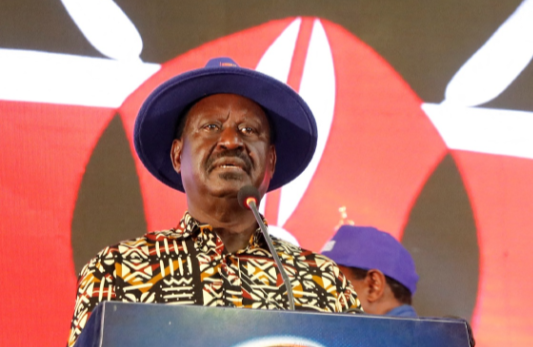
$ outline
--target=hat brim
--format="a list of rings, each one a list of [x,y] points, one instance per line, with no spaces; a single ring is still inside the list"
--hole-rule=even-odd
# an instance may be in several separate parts
[[[276,169],[269,186],[268,191],[279,188],[294,179],[303,172],[313,157],[317,142],[317,132],[315,120],[308,106],[296,92],[286,85],[271,77],[253,70],[237,67],[220,67],[216,68],[203,68],[181,74],[165,82],[149,95],[140,110],[135,123],[134,134],[134,143],[138,156],[150,173],[162,182],[175,189],[184,192],[181,177],[174,169],[170,157],[170,151],[175,135],[177,125],[187,107],[202,98],[210,95],[223,93],[240,95],[252,100],[264,108],[276,134],[275,144],[277,157]]]

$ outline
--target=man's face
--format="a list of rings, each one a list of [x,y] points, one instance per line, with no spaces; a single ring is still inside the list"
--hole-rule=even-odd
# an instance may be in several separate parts
[[[266,192],[271,178],[273,174],[276,160],[275,148],[270,142],[270,127],[269,122],[264,112],[258,104],[244,97],[231,94],[216,94],[205,98],[196,103],[190,110],[188,114],[181,139],[174,141],[171,154],[175,169],[181,173],[183,185],[190,200],[200,201],[209,196],[220,197],[235,196],[242,186],[251,185],[257,187],[262,195]]]
[[[367,284],[364,279],[358,279],[353,273],[349,267],[339,266],[340,269],[345,276],[351,283],[356,292],[359,299],[363,308],[366,312],[368,308],[367,291]]]

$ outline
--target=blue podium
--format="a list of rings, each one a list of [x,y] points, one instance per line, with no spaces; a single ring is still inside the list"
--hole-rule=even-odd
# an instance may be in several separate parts
[[[157,304],[135,304],[109,301],[101,303],[92,314],[75,347],[190,347],[194,346],[227,347],[343,347],[351,346],[372,347],[406,346],[429,347],[469,347],[469,341],[466,323],[460,320],[395,318],[367,315],[333,314],[281,311],[275,310],[259,310],[194,306],[177,306]]]

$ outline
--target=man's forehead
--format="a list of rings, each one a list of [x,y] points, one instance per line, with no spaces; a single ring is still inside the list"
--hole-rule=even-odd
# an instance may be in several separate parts
[[[187,124],[190,120],[190,118],[195,118],[202,115],[216,115],[219,111],[224,112],[229,112],[231,111],[240,113],[247,118],[255,118],[261,121],[273,131],[274,126],[266,109],[254,101],[246,97],[234,94],[214,94],[203,98],[194,103],[188,110],[184,116],[187,117]],[[224,116],[229,115],[225,113]]]
[[[229,107],[240,110],[250,110],[258,112],[261,114],[266,115],[265,110],[259,104],[252,100],[243,96],[235,94],[224,94],[215,94],[207,96],[197,101],[191,106],[190,110],[195,111],[200,108],[202,109],[211,108],[215,109]]]

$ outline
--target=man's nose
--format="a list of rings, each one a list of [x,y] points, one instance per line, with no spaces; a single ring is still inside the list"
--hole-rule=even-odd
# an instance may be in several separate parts
[[[243,143],[240,131],[236,128],[232,127],[225,127],[221,133],[219,141],[219,146],[220,146],[226,149],[234,149],[243,147]]]

